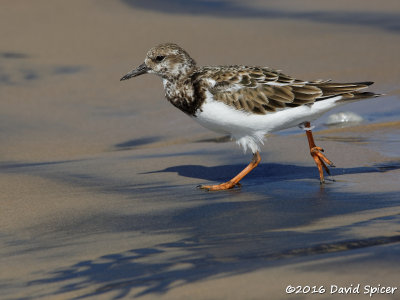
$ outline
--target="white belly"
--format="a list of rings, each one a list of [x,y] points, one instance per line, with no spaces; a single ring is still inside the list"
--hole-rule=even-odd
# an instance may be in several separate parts
[[[264,115],[251,114],[244,111],[240,111],[221,102],[207,99],[201,108],[203,110],[196,113],[195,120],[205,127],[219,133],[231,135],[244,149],[249,148],[254,152],[259,150],[259,145],[262,144],[265,134],[297,126],[302,123],[308,121],[312,121],[318,118],[324,113],[337,105],[337,101],[342,97],[340,96],[330,99],[319,101],[311,105],[304,105],[293,108],[289,108],[275,112],[269,112]]]

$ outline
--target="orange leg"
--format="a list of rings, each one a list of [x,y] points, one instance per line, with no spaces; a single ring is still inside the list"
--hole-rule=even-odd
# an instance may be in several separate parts
[[[246,168],[245,168],[238,174],[233,178],[227,182],[217,185],[203,185],[199,186],[199,188],[204,189],[211,191],[224,190],[231,189],[237,185],[239,185],[239,181],[242,179],[260,163],[261,159],[258,150],[254,155],[252,160]]]
[[[310,149],[310,153],[314,160],[318,168],[320,177],[320,182],[321,184],[325,182],[323,172],[324,168],[328,175],[330,175],[330,171],[326,165],[327,164],[332,167],[335,167],[333,163],[321,153],[325,151],[320,147],[316,147],[310,126],[310,122],[305,122],[304,124],[306,129],[306,133],[309,144]],[[306,128],[310,128],[309,130]]]

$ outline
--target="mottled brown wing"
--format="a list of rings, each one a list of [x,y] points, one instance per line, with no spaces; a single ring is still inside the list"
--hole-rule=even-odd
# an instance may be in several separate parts
[[[207,75],[212,78],[217,82],[210,90],[213,95],[214,99],[220,101],[237,109],[257,114],[264,114],[286,108],[299,106],[339,95],[344,95],[346,99],[359,98],[361,94],[370,97],[364,93],[357,92],[372,84],[372,82],[346,83],[332,83],[328,80],[302,81],[291,77],[272,69],[265,68],[238,66],[232,66],[230,67],[215,69],[209,69]]]
[[[307,103],[313,102],[322,95],[322,91],[318,87],[310,85],[303,81],[298,80],[268,68],[251,68],[247,67],[242,69],[227,69],[216,72],[213,78],[217,83],[210,91],[213,95],[214,99],[234,107],[239,110],[244,110],[253,113],[260,114],[264,114],[288,107],[298,106]]]

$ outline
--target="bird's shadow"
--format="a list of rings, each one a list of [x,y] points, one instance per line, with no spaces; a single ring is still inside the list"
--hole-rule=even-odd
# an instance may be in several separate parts
[[[260,165],[249,174],[244,180],[255,180],[262,179],[266,182],[305,179],[318,179],[318,169],[314,166],[305,166],[289,164],[273,163],[266,163]],[[169,167],[162,170],[147,172],[144,174],[172,172],[176,173],[180,176],[211,181],[223,181],[236,174],[247,166],[243,164],[236,164],[232,165],[208,166],[196,165],[181,165]],[[375,173],[385,172],[391,170],[400,169],[400,161],[395,161],[382,164],[376,164],[369,166],[345,168],[330,168],[331,176],[350,174]]]

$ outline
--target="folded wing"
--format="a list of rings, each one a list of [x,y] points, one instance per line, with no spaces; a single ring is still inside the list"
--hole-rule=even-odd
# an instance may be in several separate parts
[[[370,97],[376,95],[372,93],[363,93],[358,91],[372,84],[372,82],[346,83],[332,83],[327,80],[304,81],[293,78],[273,69],[267,68],[236,66],[205,70],[208,77],[212,71],[212,77],[215,82],[209,90],[215,99],[235,108],[257,114],[264,114],[282,109],[308,104],[310,105],[316,101],[323,100],[343,94],[343,99],[354,99]]]

